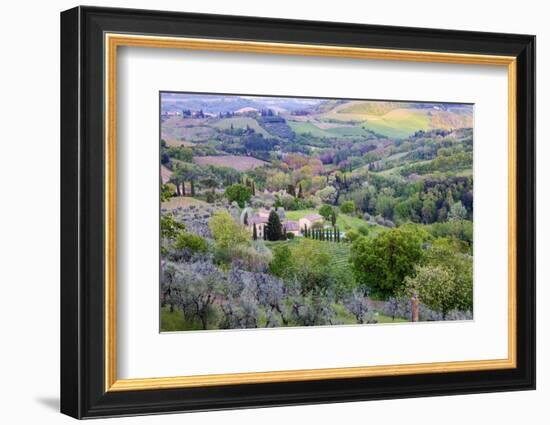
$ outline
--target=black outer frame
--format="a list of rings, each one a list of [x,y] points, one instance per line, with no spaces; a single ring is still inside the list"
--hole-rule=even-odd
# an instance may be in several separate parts
[[[61,412],[76,418],[83,418],[285,405],[290,405],[535,389],[535,36],[306,21],[90,7],[77,7],[61,13]],[[103,32],[112,32],[360,47],[517,56],[517,321],[517,369],[325,380],[315,381],[255,384],[179,389],[115,392],[104,392],[104,145],[104,51]]]

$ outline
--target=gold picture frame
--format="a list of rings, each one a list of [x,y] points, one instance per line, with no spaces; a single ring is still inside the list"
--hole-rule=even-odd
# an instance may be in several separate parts
[[[517,240],[516,227],[516,150],[517,146],[516,133],[516,57],[508,56],[385,49],[326,46],[307,44],[295,44],[156,36],[106,33],[104,37],[105,49],[105,105],[106,117],[105,140],[106,164],[105,195],[106,214],[105,239],[105,391],[110,392],[264,383],[404,375],[427,373],[439,373],[510,369],[517,366],[516,339],[516,255]],[[117,358],[116,295],[116,142],[117,52],[119,47],[139,47],[169,49],[179,49],[284,55],[293,55],[350,58],[361,60],[382,60],[494,66],[506,67],[508,75],[508,358],[502,359],[355,367],[238,373],[207,375],[118,379],[116,371]]]

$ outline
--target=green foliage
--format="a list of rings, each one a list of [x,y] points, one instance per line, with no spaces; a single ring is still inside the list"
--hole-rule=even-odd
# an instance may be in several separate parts
[[[433,160],[421,163],[412,164],[402,168],[401,173],[404,177],[413,173],[422,175],[437,172],[455,171],[461,169],[470,167],[471,168],[473,160],[473,152],[459,152],[449,156],[438,156]]]
[[[325,218],[325,220],[329,220],[331,217],[334,211],[331,205],[324,204],[318,209],[319,214]]]
[[[337,218],[336,212],[333,208],[333,210],[330,217],[331,223],[334,228],[336,226]]]
[[[216,242],[217,246],[223,249],[226,249],[239,244],[246,243],[249,241],[249,236],[247,232],[238,225],[227,211],[217,211],[209,221],[209,227]]]
[[[464,242],[455,239],[439,238],[434,241],[426,254],[426,264],[416,267],[415,276],[406,278],[406,293],[411,294],[417,294],[421,302],[425,304],[430,308],[442,313],[444,318],[451,310],[472,311],[473,307],[473,277],[472,268],[473,264],[471,255],[464,253]]]
[[[185,232],[181,232],[183,233],[178,234],[175,241],[173,245],[175,249],[182,250],[186,249],[192,252],[199,252],[203,253],[207,251],[208,246],[205,239],[197,235]]]
[[[161,238],[174,239],[181,233],[185,230],[185,225],[175,220],[173,214],[162,214],[160,218],[160,234]]]
[[[373,295],[385,298],[395,295],[402,290],[404,283],[404,278],[413,274],[415,266],[423,261],[422,240],[419,234],[412,229],[395,228],[381,234],[373,239],[362,237],[355,240],[352,245],[350,260],[352,264],[357,281],[366,286],[372,291]]]
[[[466,242],[470,248],[473,244],[473,222],[466,220],[455,220],[443,223],[434,223],[425,227],[431,235],[436,238],[445,237],[451,237]]]
[[[166,183],[168,184],[161,184],[160,193],[160,201],[163,202],[170,200],[170,198],[176,195],[176,187],[175,185],[171,183]]]
[[[334,269],[330,266],[331,260],[329,253],[324,247],[324,245],[331,245],[308,240],[303,240],[299,247],[292,250],[293,261],[295,265],[294,270],[294,276],[300,282],[301,290],[303,294],[310,292],[319,293],[324,292],[334,285],[335,281]]]
[[[175,159],[186,162],[192,162],[193,158],[193,153],[192,149],[186,147],[180,146],[170,146],[166,151],[169,157]]]
[[[332,186],[326,186],[326,187],[316,192],[316,196],[320,198],[322,202],[331,203],[333,203],[336,198],[336,189]]]
[[[252,195],[252,191],[250,188],[238,183],[230,186],[226,188],[225,193],[226,198],[231,202],[236,201],[241,208],[245,208],[245,203],[249,201]]]
[[[285,195],[276,197],[276,201],[273,207],[278,207],[282,206],[285,210],[290,211],[295,211],[307,209],[311,208],[314,206],[311,200],[292,196],[287,194]]]
[[[361,236],[358,230],[354,229],[351,229],[345,233],[345,235],[344,240],[347,242],[353,242],[359,238],[361,237]]]
[[[393,211],[396,200],[392,196],[388,195],[381,195],[377,198],[375,212],[387,219],[393,219]]]
[[[291,249],[286,245],[281,246],[277,246],[273,251],[273,259],[270,264],[269,267],[270,272],[274,275],[283,278],[287,278],[291,276],[294,271],[295,267],[295,263],[293,259]]]
[[[340,211],[345,214],[350,214],[354,212],[356,208],[353,200],[343,202],[340,206]]]
[[[285,234],[283,231],[282,225],[278,214],[273,210],[269,214],[268,222],[266,226],[265,232],[266,234],[267,240],[271,241],[284,240],[285,238]]]
[[[460,201],[457,202],[451,205],[449,213],[448,218],[451,221],[456,221],[465,220],[467,217],[468,213],[466,209]]]
[[[171,309],[166,307],[162,307],[161,312],[160,322],[161,332],[165,332],[187,330],[201,330],[202,328],[201,323],[196,320],[186,320],[186,319],[183,313],[180,309]]]
[[[444,317],[451,310],[458,307],[456,300],[460,295],[455,284],[452,276],[448,269],[442,267],[430,265],[418,266],[414,269],[416,274],[414,277],[406,276],[405,281],[406,291],[410,294],[414,294],[418,296],[420,301],[432,309],[442,313]]]

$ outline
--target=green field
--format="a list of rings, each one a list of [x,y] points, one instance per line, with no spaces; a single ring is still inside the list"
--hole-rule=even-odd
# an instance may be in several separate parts
[[[287,122],[294,132],[298,134],[308,134],[314,137],[324,138],[347,137],[367,137],[370,133],[364,128],[358,125],[354,126],[336,127],[323,129],[310,122],[287,121]]]
[[[299,247],[305,240],[310,241],[313,243],[319,244],[319,249],[321,249],[329,254],[331,258],[331,263],[335,268],[342,269],[349,269],[349,262],[348,262],[350,250],[350,244],[342,242],[338,243],[325,241],[315,241],[310,239],[306,239],[302,237],[298,237],[291,240],[270,242],[271,241],[266,241],[266,246],[272,248],[279,246]]]
[[[414,110],[396,109],[380,117],[369,119],[363,123],[363,128],[384,136],[399,139],[405,138],[413,134],[419,130],[428,130],[431,128],[430,123],[430,118],[426,113]]]
[[[339,127],[331,128],[324,131],[329,132],[332,136],[347,137],[367,137],[370,133],[364,128],[357,126],[351,127]]]
[[[327,131],[321,129],[313,124],[306,122],[290,121],[290,120],[286,122],[296,134],[309,134],[314,137],[327,138],[334,137],[334,135]]]

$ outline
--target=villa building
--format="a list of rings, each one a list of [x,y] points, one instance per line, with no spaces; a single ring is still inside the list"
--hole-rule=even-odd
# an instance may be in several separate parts
[[[310,214],[303,217],[299,219],[299,229],[302,230],[306,227],[310,229],[317,223],[323,224],[324,222],[324,217],[318,214],[313,213],[315,214]]]
[[[283,229],[286,233],[292,233],[296,236],[297,236],[301,235],[299,223],[295,221],[291,221],[289,220],[282,223]]]

